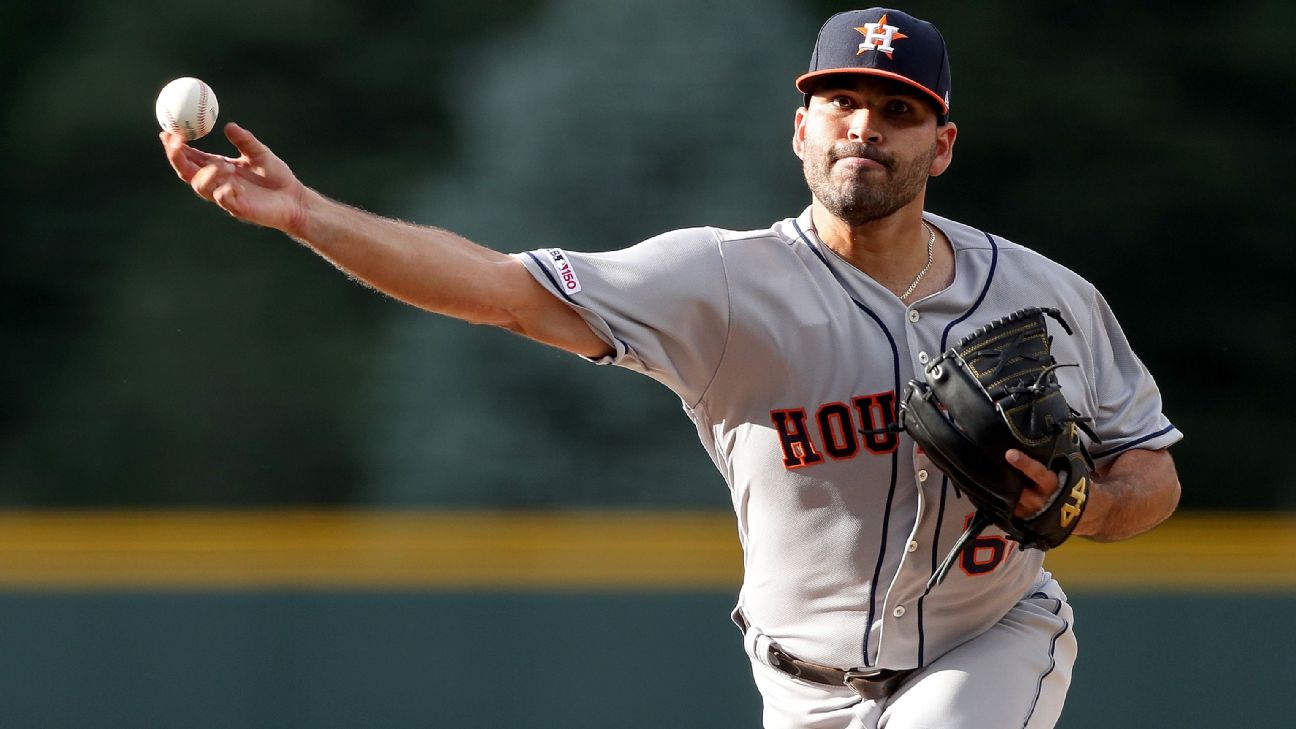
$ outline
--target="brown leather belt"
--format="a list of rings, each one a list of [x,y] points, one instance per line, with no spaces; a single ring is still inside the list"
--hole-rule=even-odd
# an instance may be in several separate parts
[[[823,685],[848,687],[865,699],[876,700],[890,696],[916,669],[900,670],[865,668],[842,669],[796,658],[771,641],[766,650],[765,660],[769,665],[791,677]],[[733,613],[733,619],[745,636],[751,626],[740,609]]]

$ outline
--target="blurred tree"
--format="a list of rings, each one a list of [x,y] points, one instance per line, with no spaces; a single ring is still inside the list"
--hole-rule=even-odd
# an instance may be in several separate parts
[[[374,323],[397,307],[356,287],[342,286],[328,266],[312,265],[280,237],[234,223],[178,186],[159,151],[151,108],[156,91],[171,77],[196,74],[214,85],[226,120],[238,119],[265,137],[311,182],[355,203],[379,207],[414,176],[435,167],[456,142],[445,111],[458,101],[436,93],[437,79],[455,71],[446,60],[456,45],[525,20],[537,3],[411,5],[405,2],[318,0],[282,3],[233,2],[212,10],[171,4],[79,2],[57,6],[6,5],[0,39],[7,55],[22,59],[4,79],[2,204],[6,219],[4,279],[4,405],[0,431],[0,500],[14,504],[323,503],[348,501],[357,489],[355,450],[346,444],[352,385],[367,367]],[[229,146],[216,133],[199,144],[215,151]]]

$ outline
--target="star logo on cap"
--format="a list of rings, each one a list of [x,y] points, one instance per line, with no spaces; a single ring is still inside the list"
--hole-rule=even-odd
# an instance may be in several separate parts
[[[860,43],[858,47],[857,55],[863,55],[867,52],[875,50],[885,54],[888,58],[893,60],[894,49],[891,44],[897,40],[907,38],[906,34],[900,33],[898,26],[888,25],[888,16],[884,13],[876,23],[867,23],[863,26],[854,28],[858,32],[864,35],[864,42]]]

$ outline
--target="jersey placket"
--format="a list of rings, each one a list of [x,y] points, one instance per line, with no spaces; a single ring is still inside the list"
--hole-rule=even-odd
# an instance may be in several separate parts
[[[906,436],[905,441],[912,450],[912,484],[918,495],[916,512],[911,530],[905,538],[899,563],[885,594],[875,626],[876,636],[874,655],[869,657],[874,665],[898,668],[914,667],[922,662],[922,626],[921,601],[925,594],[926,583],[931,573],[930,556],[940,528],[942,475]],[[936,335],[920,310],[914,305],[904,311],[905,351],[909,377],[921,378],[924,365],[931,359],[927,351],[934,347]]]

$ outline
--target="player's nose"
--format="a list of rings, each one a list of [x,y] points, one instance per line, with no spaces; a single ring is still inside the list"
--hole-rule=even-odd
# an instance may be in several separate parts
[[[862,108],[855,111],[851,116],[848,131],[848,137],[851,141],[870,142],[876,142],[880,140],[880,133],[873,124],[874,118],[869,109]]]

